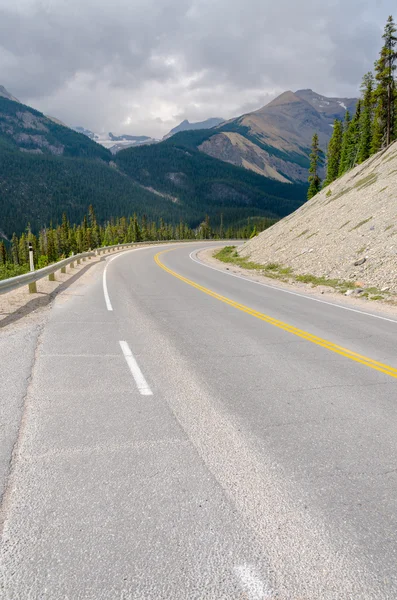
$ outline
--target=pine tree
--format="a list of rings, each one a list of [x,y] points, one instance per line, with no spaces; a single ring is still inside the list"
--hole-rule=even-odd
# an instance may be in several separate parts
[[[76,254],[78,251],[77,241],[76,232],[76,226],[74,225],[73,227],[69,229],[69,248],[71,253]]]
[[[257,228],[256,224],[255,224],[250,235],[250,239],[251,239],[257,236],[258,234]]]
[[[342,175],[346,172],[347,168],[347,159],[349,144],[349,138],[351,118],[349,111],[346,111],[345,116],[343,127],[343,131],[342,146],[340,163],[338,176]]]
[[[212,237],[212,233],[210,224],[210,220],[208,215],[206,215],[204,221],[200,224],[199,229],[199,238],[202,239],[209,239]]]
[[[220,239],[222,239],[224,238],[224,234],[223,217],[223,213],[221,213],[220,218],[220,230],[219,235]]]
[[[0,241],[0,266],[3,265],[5,265],[7,261],[7,254],[5,245],[3,241]]]
[[[358,100],[356,107],[355,115],[349,125],[347,139],[345,159],[344,172],[346,172],[354,167],[357,163],[358,154],[359,150],[360,136],[361,114],[361,100]]]
[[[92,205],[88,206],[89,221],[91,232],[91,234],[92,248],[96,248],[100,246],[100,232],[95,213],[94,209]]]
[[[357,162],[360,164],[366,160],[371,155],[372,137],[372,126],[374,102],[374,78],[372,73],[368,72],[364,77],[361,87],[362,95],[362,105],[360,129],[360,137]]]
[[[19,259],[19,249],[18,238],[14,231],[14,233],[11,240],[11,250],[12,260],[15,265],[19,265],[20,264]]]
[[[133,240],[131,241],[138,242],[142,241],[142,236],[141,231],[136,214],[134,214],[133,221]]]
[[[24,265],[22,264],[27,264],[29,261],[29,255],[27,239],[25,235],[25,233],[22,233],[19,239],[18,250],[19,260],[19,264]]]
[[[51,227],[50,227],[47,232],[47,250],[48,262],[51,263],[56,262],[57,258],[58,260],[57,246],[55,238],[55,230]]]
[[[149,239],[149,233],[147,223],[147,217],[145,213],[142,217],[141,224],[141,233],[142,241],[148,241]]]
[[[69,224],[66,213],[63,213],[62,218],[62,223],[60,229],[60,250],[61,254],[67,257],[70,251],[69,244]]]
[[[310,155],[309,182],[309,186],[307,198],[309,200],[313,197],[320,191],[321,187],[321,179],[319,175],[319,170],[323,163],[323,153],[319,146],[318,133],[314,133],[312,141],[312,150]]]
[[[397,42],[396,34],[397,30],[392,16],[389,16],[383,35],[384,44],[381,50],[379,59],[375,63],[375,77],[377,82],[377,86],[375,90],[376,106],[372,149],[374,153],[381,148],[386,147],[395,139],[395,130],[394,132],[395,121],[396,87],[395,88],[394,74],[396,67],[397,53],[395,49]]]
[[[341,121],[335,118],[333,132],[328,148],[327,157],[327,174],[323,185],[326,186],[333,182],[338,177],[341,157],[343,133],[343,125]]]
[[[40,231],[39,238],[39,252],[40,256],[45,256],[47,253],[47,232],[45,228],[44,228]]]

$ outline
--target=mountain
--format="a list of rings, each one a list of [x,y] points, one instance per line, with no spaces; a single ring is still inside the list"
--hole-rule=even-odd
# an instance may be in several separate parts
[[[77,133],[67,127],[63,126],[34,109],[1,95],[0,100],[0,140],[2,144],[26,153],[42,155],[69,156],[109,160],[108,152],[103,148],[83,135]]]
[[[335,118],[343,119],[345,111],[348,110],[351,114],[355,111],[357,100],[356,98],[330,98],[322,96],[309,89],[305,89],[295,92],[296,95],[310,104],[318,112],[327,119],[329,124],[332,125]]]
[[[0,97],[4,97],[5,98],[19,103],[20,101],[9,93],[4,86],[0,85]]]
[[[206,120],[201,122],[190,123],[188,120],[185,120],[177,126],[171,130],[168,134],[163,137],[163,141],[167,139],[173,135],[182,131],[198,130],[205,129],[210,129],[223,123],[225,119],[219,118],[210,118]]]
[[[259,110],[228,121],[207,132],[200,132],[196,140],[196,147],[201,151],[213,157],[235,165],[244,167],[257,173],[285,183],[296,181],[307,182],[311,141],[314,131],[318,133],[321,146],[325,149],[332,134],[332,124],[335,117],[343,119],[346,107],[353,112],[357,99],[326,98],[310,90],[301,90],[295,93],[287,91]]]
[[[356,284],[371,298],[380,299],[384,296],[391,299],[389,294],[397,294],[396,247],[395,243],[397,231],[395,191],[397,187],[397,141],[390,146],[373,156],[332,183],[296,211],[244,245],[241,254],[260,264],[278,264],[282,267],[290,267],[293,271],[293,277],[304,275],[303,281],[315,281],[316,276],[325,286],[330,279],[329,285],[343,291]]]
[[[92,131],[80,126],[77,126],[73,128],[73,130],[84,135],[93,140],[95,139],[95,135],[97,135],[93,132]]]
[[[96,133],[83,127],[79,126],[74,128],[74,131],[81,133],[107,148],[115,155],[119,150],[133,146],[150,143],[157,143],[158,140],[156,140],[147,136],[135,136],[127,134],[123,134],[118,136],[113,134],[112,132],[106,133]]]
[[[64,211],[72,222],[80,222],[90,204],[94,205],[98,220],[102,222],[117,216],[137,214],[176,223],[182,220],[195,228],[208,213],[215,226],[223,213],[225,227],[248,217],[281,217],[295,209],[305,201],[307,187],[300,185],[285,185],[210,157],[199,151],[178,142],[179,133],[165,142],[122,150],[114,157],[109,150],[83,134],[61,125],[30,107],[9,99],[3,95],[0,99],[0,230],[8,240],[14,231],[20,233],[29,223],[34,231],[51,222],[59,223]],[[199,132],[191,131],[185,133],[194,134]]]

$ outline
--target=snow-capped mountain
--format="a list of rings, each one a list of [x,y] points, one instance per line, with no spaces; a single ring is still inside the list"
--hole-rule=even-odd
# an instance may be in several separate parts
[[[332,124],[334,119],[337,118],[343,120],[345,111],[349,110],[350,114],[354,114],[357,101],[357,98],[348,98],[326,97],[319,94],[310,89],[305,89],[296,91],[295,95],[309,103],[313,108]]]
[[[83,127],[79,126],[74,128],[75,132],[81,133],[105,147],[109,149],[114,154],[118,152],[119,150],[133,146],[139,146],[137,145],[156,143],[158,140],[145,136],[135,136],[127,134],[119,135],[120,136],[115,135],[111,132],[105,133],[97,133]]]

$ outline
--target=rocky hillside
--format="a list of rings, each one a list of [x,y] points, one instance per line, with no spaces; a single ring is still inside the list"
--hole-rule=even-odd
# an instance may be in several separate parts
[[[386,150],[382,151],[334,182],[292,214],[244,245],[240,251],[241,255],[261,264],[275,263],[293,268],[294,274],[304,274],[352,282],[361,287],[373,286],[380,292],[397,292],[397,206],[396,202],[397,180],[397,141]]]
[[[46,116],[38,111],[15,100],[10,99],[7,95],[0,95],[0,134],[2,142],[11,148],[30,154],[62,156],[75,156],[106,160],[108,163],[111,159],[111,155],[107,150],[84,135],[77,133],[71,129],[60,124],[60,122]]]
[[[318,133],[321,147],[325,148],[332,134],[332,125],[335,118],[343,119],[346,110],[355,111],[356,99],[336,98],[327,98],[309,90],[300,90],[295,93],[288,91],[257,111],[242,116],[222,124],[204,134],[199,141],[197,148],[211,156],[251,170],[257,173],[277,180],[281,182],[307,181],[311,140],[314,132]]]

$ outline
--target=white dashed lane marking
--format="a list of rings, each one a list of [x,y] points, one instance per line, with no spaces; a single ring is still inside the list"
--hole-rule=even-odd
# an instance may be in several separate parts
[[[119,341],[120,346],[135,381],[137,388],[141,395],[154,395],[150,388],[127,342],[125,341]]]

